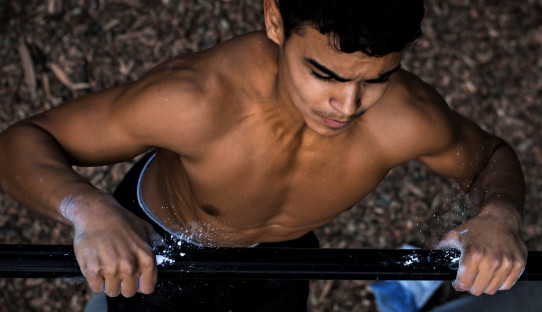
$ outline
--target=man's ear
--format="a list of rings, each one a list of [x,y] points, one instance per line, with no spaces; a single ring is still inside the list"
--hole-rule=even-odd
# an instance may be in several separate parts
[[[264,0],[264,14],[267,37],[274,42],[280,46],[282,45],[284,38],[284,33],[282,17],[279,10],[276,0]]]

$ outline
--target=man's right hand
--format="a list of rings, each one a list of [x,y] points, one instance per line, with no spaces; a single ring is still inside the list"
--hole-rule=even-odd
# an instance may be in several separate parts
[[[65,217],[71,221],[74,227],[75,234],[74,241],[74,251],[82,273],[86,278],[91,289],[95,292],[100,292],[104,291],[107,296],[114,297],[121,294],[125,297],[131,297],[137,292],[148,294],[153,292],[157,279],[157,271],[156,262],[152,246],[152,242],[157,239],[161,239],[149,223],[144,221],[122,207],[110,196],[105,193],[102,198],[93,201],[92,205],[79,198],[69,199],[63,208]]]

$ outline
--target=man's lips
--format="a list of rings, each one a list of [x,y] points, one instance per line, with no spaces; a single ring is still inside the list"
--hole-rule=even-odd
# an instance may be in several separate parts
[[[343,128],[350,124],[352,121],[353,120],[341,121],[340,121],[328,118],[321,115],[320,114],[320,118],[328,125],[333,128],[338,129]]]

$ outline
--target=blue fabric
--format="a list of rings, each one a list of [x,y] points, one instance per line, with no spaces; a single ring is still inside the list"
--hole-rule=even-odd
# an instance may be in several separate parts
[[[415,300],[413,295],[399,283],[395,281],[381,281],[372,283],[371,286],[377,304],[381,312],[416,312],[419,310],[416,306]]]

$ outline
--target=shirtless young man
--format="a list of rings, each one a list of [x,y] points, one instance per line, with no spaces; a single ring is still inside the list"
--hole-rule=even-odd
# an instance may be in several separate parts
[[[25,206],[74,226],[74,248],[81,268],[93,290],[129,302],[136,293],[152,294],[156,283],[157,271],[151,244],[155,231],[174,233],[208,246],[248,246],[259,243],[295,240],[336,217],[374,189],[391,168],[416,158],[438,174],[455,179],[480,209],[479,214],[446,235],[441,246],[455,246],[462,250],[461,264],[455,284],[456,289],[478,295],[512,287],[524,269],[527,251],[520,234],[524,196],[524,180],[516,155],[508,145],[448,108],[439,94],[414,75],[400,68],[403,48],[418,36],[423,9],[422,1],[284,1],[264,0],[265,32],[248,33],[196,54],[179,56],[156,67],[137,81],[91,94],[11,126],[0,135],[0,187]],[[125,161],[154,149],[128,180],[127,192],[142,191],[121,202],[89,184],[71,169],[72,165],[94,166]],[[263,288],[249,286],[222,308],[236,305],[238,301],[262,297]],[[274,307],[275,311],[304,310],[285,298],[286,307]],[[300,293],[290,292],[302,302],[306,300]],[[124,209],[135,203],[137,213]],[[263,311],[268,303],[251,311]]]

